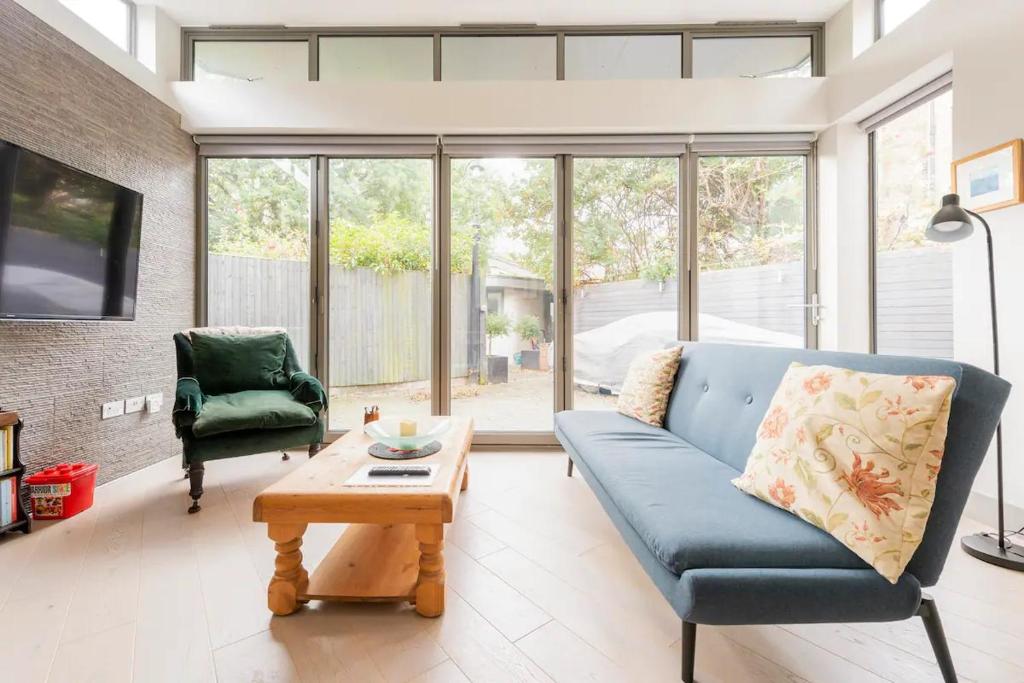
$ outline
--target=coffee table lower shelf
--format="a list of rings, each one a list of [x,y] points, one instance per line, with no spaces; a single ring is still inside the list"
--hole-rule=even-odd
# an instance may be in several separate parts
[[[271,536],[277,543],[278,556],[275,566],[275,575],[268,590],[268,603],[274,614],[285,615],[294,612],[300,604],[314,600],[360,602],[410,602],[421,616],[439,617],[444,608],[443,524],[350,524],[316,569],[309,576],[301,565],[301,535],[283,542],[278,537],[290,535],[284,528],[305,532],[305,525],[270,525]]]
[[[376,602],[415,600],[415,590],[419,573],[419,546],[415,536],[415,524],[374,525],[370,524],[351,524],[311,575],[308,588],[300,599]]]

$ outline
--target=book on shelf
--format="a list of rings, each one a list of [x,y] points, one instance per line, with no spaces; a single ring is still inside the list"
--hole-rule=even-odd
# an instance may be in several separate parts
[[[13,433],[14,429],[12,425],[0,428],[0,470],[6,470],[13,468]]]
[[[0,482],[0,526],[5,526],[17,521],[17,479],[13,477]]]

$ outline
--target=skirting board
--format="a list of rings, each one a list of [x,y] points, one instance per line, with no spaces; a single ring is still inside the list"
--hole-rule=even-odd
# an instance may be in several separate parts
[[[997,503],[994,497],[974,491],[969,496],[964,513],[970,519],[989,525],[995,530],[997,523]],[[1005,516],[1005,526],[1007,531],[1015,531],[1024,526],[1024,508],[1006,503],[1004,512]]]

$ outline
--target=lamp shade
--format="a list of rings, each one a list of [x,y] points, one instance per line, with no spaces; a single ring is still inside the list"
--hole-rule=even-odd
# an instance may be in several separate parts
[[[948,194],[943,197],[941,209],[932,217],[927,226],[925,235],[928,240],[939,242],[955,242],[965,239],[973,234],[974,225],[970,214],[960,206],[958,194]]]

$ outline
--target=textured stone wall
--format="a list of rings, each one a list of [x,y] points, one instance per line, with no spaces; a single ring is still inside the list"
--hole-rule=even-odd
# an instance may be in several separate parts
[[[100,463],[100,481],[113,479],[181,451],[169,420],[176,374],[171,333],[192,325],[194,302],[194,195],[195,149],[189,135],[179,129],[179,115],[11,0],[0,0],[0,138],[144,193],[144,203],[137,310],[134,322],[59,322],[35,323],[0,321],[0,407],[20,411],[24,423],[22,450],[31,471],[59,461],[82,460]],[[101,421],[101,403],[159,391],[164,393],[164,411],[151,415],[144,412]]]

